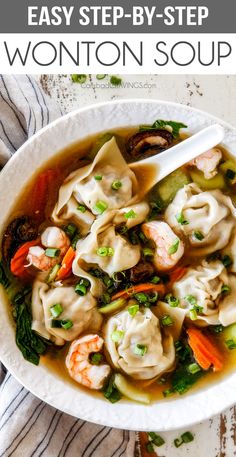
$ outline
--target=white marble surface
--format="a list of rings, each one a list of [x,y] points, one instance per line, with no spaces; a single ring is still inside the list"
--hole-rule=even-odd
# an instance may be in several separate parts
[[[63,113],[94,103],[110,100],[129,98],[144,98],[168,100],[189,105],[209,112],[236,126],[236,76],[184,76],[170,75],[166,76],[152,75],[148,76],[126,75],[122,77],[123,82],[121,87],[101,87],[109,82],[109,77],[99,82],[94,75],[87,77],[86,87],[73,83],[69,75],[37,75],[36,78],[47,93],[60,104]],[[221,415],[216,416],[210,420],[194,426],[190,430],[195,436],[194,441],[177,449],[173,445],[173,440],[179,435],[175,432],[169,432],[161,434],[167,443],[156,450],[159,457],[231,457],[236,456],[236,408],[232,408]],[[185,430],[181,430],[181,416],[179,436]]]

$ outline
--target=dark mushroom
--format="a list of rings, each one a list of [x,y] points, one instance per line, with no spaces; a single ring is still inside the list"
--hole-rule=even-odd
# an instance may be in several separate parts
[[[136,134],[129,138],[127,145],[128,152],[133,159],[137,159],[149,157],[165,150],[170,147],[173,142],[173,135],[169,131],[160,129],[154,129],[152,130],[144,131],[136,133]]]
[[[2,251],[3,257],[6,262],[13,256],[16,250],[20,244],[37,238],[38,232],[37,226],[35,224],[28,216],[23,216],[15,219],[9,224],[4,234],[2,242]]]
[[[130,269],[130,281],[133,283],[140,283],[146,280],[152,276],[155,272],[154,266],[151,263],[147,262],[139,262],[137,265]]]

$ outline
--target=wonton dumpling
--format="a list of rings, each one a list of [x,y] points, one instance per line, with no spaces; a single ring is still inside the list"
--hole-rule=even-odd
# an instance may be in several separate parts
[[[232,260],[232,264],[229,268],[230,271],[234,273],[236,273],[236,229],[234,229],[230,240],[226,247],[224,248],[222,252],[224,255],[228,255],[231,259]]]
[[[221,261],[216,261],[208,263],[204,260],[201,265],[193,268],[189,268],[186,274],[178,281],[173,284],[173,295],[179,299],[181,307],[186,310],[186,315],[189,316],[189,310],[194,308],[194,303],[185,298],[189,296],[195,299],[195,305],[201,307],[202,311],[197,313],[198,315],[198,320],[193,323],[200,323],[200,321],[204,321],[210,325],[216,325],[220,323],[219,314],[219,308],[220,304],[223,299],[221,292],[223,285],[229,285],[229,280],[226,269],[225,269]]]
[[[203,256],[210,253],[225,247],[229,241],[235,221],[236,211],[229,196],[225,196],[220,190],[202,191],[196,184],[191,183],[178,191],[172,203],[167,208],[165,214],[165,219],[171,227],[175,229],[178,233],[182,233],[188,237],[191,245],[190,255],[194,256]],[[199,232],[204,236],[201,241],[194,236],[194,232]],[[176,219],[180,215],[186,223],[181,225]]]
[[[107,205],[107,210],[118,209],[128,204],[136,193],[137,189],[137,181],[135,175],[130,169],[123,157],[117,145],[114,136],[110,141],[106,142],[97,154],[92,163],[77,170],[70,174],[61,187],[59,193],[59,198],[52,215],[53,219],[63,218],[64,212],[68,212],[67,206],[73,197],[77,202],[86,205],[96,216],[98,212],[95,208],[96,202],[101,201]],[[122,185],[118,190],[112,190],[112,184],[115,180],[119,180]],[[102,180],[96,180],[94,176],[101,176]]]
[[[81,296],[75,293],[74,287],[70,286],[64,287],[64,286],[52,288],[40,281],[36,280],[33,287],[32,302],[32,329],[36,331],[47,339],[52,339],[57,345],[61,345],[65,343],[65,341],[72,341],[92,324],[93,328],[97,330],[101,327],[102,320],[101,316],[96,309],[96,301],[89,291],[85,296]],[[72,321],[73,325],[70,329],[56,328],[51,328],[52,315],[50,311],[50,306],[60,303],[63,309],[62,314],[57,318],[63,320],[68,319]]]
[[[78,203],[74,197],[71,197],[58,216],[54,208],[52,216],[53,221],[58,224],[66,223],[64,221],[72,222],[79,227],[80,233],[83,236],[87,235],[95,219],[95,217],[91,212],[87,210],[83,212],[78,210]]]
[[[235,300],[236,294],[236,275],[231,274],[230,276],[229,274],[229,280],[228,284],[230,288],[230,292],[223,297],[219,305],[219,320],[222,325],[225,326],[232,325],[230,324],[236,323],[236,304]]]
[[[144,307],[143,311],[139,311],[132,317],[127,310],[125,310],[111,317],[108,321],[105,327],[105,346],[108,353],[115,368],[121,370],[135,379],[151,379],[158,376],[172,368],[175,360],[175,350],[172,335],[162,334],[160,328],[159,319],[154,315],[150,309]],[[144,345],[147,349],[145,355],[136,355],[134,351],[137,344]],[[112,341],[112,333],[117,330],[124,332],[123,336],[119,342]]]

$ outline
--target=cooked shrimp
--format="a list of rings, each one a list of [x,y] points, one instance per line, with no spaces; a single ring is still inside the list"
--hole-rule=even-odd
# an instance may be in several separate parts
[[[89,388],[98,390],[103,387],[104,382],[111,372],[111,368],[106,364],[96,365],[92,365],[89,360],[89,355],[94,352],[99,352],[102,348],[104,341],[101,337],[96,334],[94,335],[87,335],[76,340],[71,344],[68,354],[66,358],[66,365],[70,375],[74,380],[83,385]]]
[[[204,173],[204,177],[207,179],[211,179],[213,177],[217,174],[217,167],[222,157],[222,153],[220,149],[216,148],[213,148],[200,155],[187,164],[193,166],[195,166],[201,171]]]
[[[46,248],[55,248],[60,250],[60,254],[56,257],[50,257],[46,256],[46,251],[43,247],[37,246],[30,247],[28,253],[27,260],[29,263],[28,267],[32,265],[41,271],[47,271],[53,267],[57,264],[61,263],[64,256],[70,245],[70,241],[65,232],[57,227],[49,227],[45,229],[41,236],[41,241],[42,245]]]
[[[159,221],[151,221],[153,222],[144,223],[142,226],[142,230],[146,237],[154,242],[156,246],[155,253],[153,258],[153,262],[158,271],[166,271],[174,267],[182,256],[184,252],[184,244],[179,238],[173,231],[167,223]]]

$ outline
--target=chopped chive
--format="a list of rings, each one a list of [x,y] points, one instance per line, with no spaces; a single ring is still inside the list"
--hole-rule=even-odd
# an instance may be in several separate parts
[[[103,80],[106,76],[106,74],[97,74],[96,77],[97,80]]]
[[[234,179],[236,174],[235,171],[234,171],[231,169],[227,169],[227,170],[225,174],[225,175],[228,179],[232,180]]]
[[[153,441],[150,441],[145,444],[145,445],[147,453],[151,453],[150,454],[154,453],[154,448],[152,442]]]
[[[116,343],[119,343],[122,339],[124,335],[125,332],[124,331],[116,330],[112,332],[111,337],[112,341]]]
[[[61,322],[61,326],[62,328],[67,330],[71,328],[72,326],[73,328],[73,323],[72,321],[68,319],[69,320],[62,320]]]
[[[236,347],[236,343],[233,339],[229,339],[225,341],[225,345],[226,344],[228,349],[231,350],[235,349]]]
[[[134,348],[134,352],[136,355],[143,356],[147,353],[147,349],[148,349],[146,345],[140,344],[136,344],[136,346]]]
[[[192,295],[187,295],[184,297],[184,301],[185,299],[189,304],[194,305],[198,304],[197,303],[197,302],[196,298]]]
[[[101,353],[97,352],[96,353],[92,353],[90,357],[90,361],[92,365],[99,365],[103,360],[103,355]]]
[[[58,303],[50,307],[50,311],[52,316],[56,318],[60,316],[63,311],[63,309],[60,303]]]
[[[96,181],[100,181],[104,178],[100,175],[95,175],[94,178]]]
[[[159,297],[159,296],[158,292],[154,292],[153,294],[149,294],[148,297],[149,304],[150,303],[156,303]]]
[[[73,238],[73,237],[76,233],[77,232],[77,228],[75,224],[74,224],[71,223],[67,225],[64,229],[65,233],[71,238]]]
[[[90,285],[90,281],[86,278],[81,278],[79,284],[86,286],[84,287],[89,287]]]
[[[165,299],[170,306],[173,307],[178,307],[178,306],[180,302],[180,300],[172,295],[173,294],[169,294],[167,295],[166,295]]]
[[[110,77],[110,83],[115,86],[120,86],[122,83],[122,79],[118,77],[113,75],[113,76]]]
[[[83,284],[80,283],[75,286],[75,291],[78,295],[83,296],[85,296],[87,292],[87,287]]]
[[[152,249],[148,248],[144,248],[143,247],[142,252],[145,258],[146,257],[153,257],[154,255],[154,253]]]
[[[106,257],[109,256],[109,257],[114,255],[114,249],[110,247],[101,247],[97,249],[97,254],[102,257]]]
[[[45,255],[48,257],[53,258],[58,257],[60,254],[61,250],[56,248],[47,248],[45,251]]]
[[[180,213],[175,216],[178,223],[182,225],[187,225],[190,223],[186,220],[185,219],[182,212]]]
[[[221,293],[223,294],[230,293],[231,289],[231,287],[225,284],[224,284],[221,289]]]
[[[161,322],[163,326],[172,326],[174,322],[174,321],[170,315],[165,315],[161,318]]]
[[[198,318],[197,311],[195,309],[191,309],[189,312],[189,316],[192,321],[197,320]]]
[[[201,371],[201,369],[197,363],[193,363],[188,366],[188,370],[190,374],[194,374],[200,371]]]
[[[193,306],[193,309],[196,310],[197,313],[202,313],[203,311],[203,307],[197,304]]]
[[[196,239],[200,241],[202,241],[204,239],[204,235],[199,231],[194,231],[193,234]]]
[[[93,208],[96,213],[100,214],[100,215],[104,213],[104,212],[107,208],[108,207],[107,203],[101,200],[100,200],[95,204],[94,208]]]
[[[225,268],[230,267],[232,264],[233,263],[231,257],[228,255],[224,255],[221,260]]]
[[[170,396],[174,394],[174,393],[173,389],[169,388],[169,389],[164,390],[162,393],[165,398]]]
[[[104,397],[108,399],[111,403],[115,403],[121,399],[121,394],[114,384],[114,376],[115,375],[111,376],[105,384],[104,388],[102,389]]]
[[[122,187],[122,182],[120,180],[116,180],[112,183],[111,187],[112,189],[117,191],[118,190]]]
[[[76,83],[82,84],[86,82],[87,76],[86,74],[72,74],[71,77],[73,82]]]
[[[79,205],[77,208],[80,212],[85,213],[86,211],[86,207],[83,205]]]
[[[137,304],[135,305],[133,305],[128,308],[128,310],[129,314],[133,317],[136,315],[139,310],[139,305]]]
[[[171,255],[176,253],[178,249],[180,241],[179,239],[175,239],[177,240],[172,244],[168,250],[168,254]]]
[[[125,213],[124,212],[124,217],[127,219],[135,218],[137,216],[134,210],[131,209],[129,212]]]
[[[143,304],[147,302],[148,302],[148,297],[145,293],[141,292],[140,293],[136,293],[134,296],[134,297],[139,303]]]
[[[152,441],[155,445],[155,446],[159,447],[163,445],[165,442],[163,438],[159,435],[154,432],[149,432],[148,434]]]
[[[156,276],[154,276],[151,280],[150,282],[154,284],[158,284],[160,281],[160,277]]]

